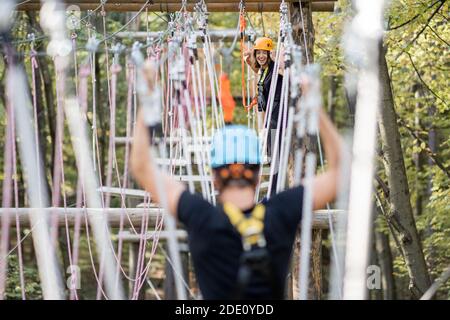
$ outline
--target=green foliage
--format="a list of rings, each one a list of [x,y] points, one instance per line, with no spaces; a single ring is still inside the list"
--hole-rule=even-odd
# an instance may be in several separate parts
[[[430,274],[435,279],[449,266],[450,258],[450,248],[449,244],[450,234],[450,185],[447,177],[439,170],[434,169],[432,172],[433,176],[432,187],[432,192],[425,209],[425,213],[418,219],[417,223],[419,230],[423,232],[426,236],[424,239],[424,248],[425,256],[430,268]],[[450,284],[448,281],[440,288],[440,297],[448,299],[450,295]]]
[[[416,217],[418,229],[422,238],[425,256],[431,276],[435,279],[450,264],[449,239],[450,222],[449,218],[450,208],[449,178],[442,170],[429,161],[428,153],[423,150],[430,149],[430,133],[432,129],[436,137],[436,148],[433,155],[448,171],[450,167],[449,140],[449,117],[450,111],[448,103],[450,96],[448,76],[448,42],[450,31],[445,14],[448,10],[448,5],[440,1],[394,1],[387,12],[388,28],[394,29],[386,33],[385,44],[388,50],[386,55],[391,78],[397,114],[408,126],[401,125],[402,140],[413,207],[420,216]],[[395,265],[397,279],[407,278],[407,272],[399,257],[397,257]],[[440,298],[446,299],[449,295],[449,285],[447,282],[436,295]],[[419,213],[418,203],[424,208]],[[411,135],[411,131],[415,132],[416,136]],[[419,158],[422,164],[416,163]]]
[[[399,125],[413,208],[416,213],[420,213],[416,218],[418,229],[422,239],[424,252],[431,276],[435,280],[450,263],[449,246],[450,181],[448,175],[450,168],[450,120],[449,105],[450,95],[448,74],[449,68],[448,47],[450,31],[446,14],[449,4],[442,1],[423,1],[403,0],[393,1],[386,11],[386,27],[393,30],[385,32],[384,44],[387,48],[387,59],[396,108],[399,117],[403,122]],[[348,115],[342,76],[347,69],[341,46],[341,38],[345,25],[352,13],[350,1],[342,0],[338,4],[339,9],[333,14],[314,14],[315,38],[315,61],[320,63],[322,68],[324,105],[328,105],[327,93],[330,85],[329,76],[337,77],[337,86],[334,104],[336,109],[336,122],[342,126],[347,124]],[[394,267],[399,297],[408,297],[409,276],[404,260],[391,237],[391,245],[394,255]],[[436,139],[432,157],[442,164],[447,174],[432,161],[429,157],[433,133]],[[437,293],[437,298],[448,299],[449,293],[449,281]],[[379,219],[377,225],[380,230],[388,231],[385,221]],[[380,168],[378,174],[384,179],[384,168]],[[416,164],[420,158],[420,165]],[[418,205],[422,207],[421,213]]]
[[[8,274],[6,286],[6,299],[17,300],[22,299],[22,289],[20,279],[20,273],[17,255],[8,255]],[[23,270],[23,274],[25,281],[25,295],[26,299],[31,300],[37,300],[42,299],[42,290],[40,285],[40,281],[37,269],[36,268],[25,265]]]

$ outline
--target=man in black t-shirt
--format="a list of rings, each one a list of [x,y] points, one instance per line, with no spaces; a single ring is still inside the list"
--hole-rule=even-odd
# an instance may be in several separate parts
[[[219,193],[217,200],[220,205],[214,206],[199,195],[189,193],[184,185],[162,172],[157,172],[154,160],[147,151],[150,146],[148,132],[140,111],[136,126],[131,157],[131,170],[137,182],[152,195],[154,201],[159,202],[158,184],[162,183],[167,201],[168,211],[180,220],[187,228],[189,245],[200,289],[205,299],[261,299],[282,298],[295,234],[301,218],[303,193],[303,187],[299,186],[280,193],[272,197],[262,206],[254,203],[260,160],[260,145],[255,132],[242,126],[228,126],[217,132],[213,138],[211,157],[214,183]],[[341,140],[338,133],[326,114],[321,110],[319,118],[320,130],[327,159],[327,170],[313,179],[313,209],[320,209],[336,197]],[[152,69],[146,79],[152,79]],[[149,87],[153,90],[153,83],[149,80]],[[159,177],[161,181],[156,181],[155,177]]]

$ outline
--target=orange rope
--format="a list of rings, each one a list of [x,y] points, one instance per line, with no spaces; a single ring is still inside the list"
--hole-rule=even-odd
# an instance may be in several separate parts
[[[254,97],[250,103],[251,104],[245,107],[247,112],[248,112],[257,105],[257,97]]]
[[[231,90],[230,81],[227,74],[223,73],[220,77],[220,100],[223,108],[224,118],[225,123],[231,123],[233,120],[233,115],[235,107],[235,102],[231,93]]]

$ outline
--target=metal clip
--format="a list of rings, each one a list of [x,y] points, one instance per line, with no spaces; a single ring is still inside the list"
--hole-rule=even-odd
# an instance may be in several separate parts
[[[113,60],[113,64],[118,64],[119,62],[119,57],[120,53],[121,53],[125,50],[125,46],[123,44],[119,43],[118,43],[113,46],[111,51],[114,55]]]
[[[90,52],[92,53],[97,51],[100,42],[97,38],[96,40],[95,34],[88,39],[88,40],[86,44],[86,49]]]

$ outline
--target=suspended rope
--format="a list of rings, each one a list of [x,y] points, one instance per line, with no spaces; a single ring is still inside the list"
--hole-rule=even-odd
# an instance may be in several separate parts
[[[343,299],[365,299],[367,292],[366,280],[369,257],[370,230],[373,220],[371,215],[373,206],[372,193],[375,154],[376,146],[376,125],[377,113],[380,103],[380,88],[378,64],[379,44],[383,34],[383,27],[384,1],[371,2],[356,0],[355,5],[356,13],[344,37],[344,45],[347,58],[349,62],[354,63],[357,71],[353,74],[349,73],[348,79],[356,77],[357,89],[357,96],[353,145],[353,155],[350,185],[348,221],[347,231],[343,295]]]
[[[99,138],[98,115],[98,73],[97,54],[104,53],[106,61],[106,77],[110,118],[108,153],[105,186],[109,188],[118,185],[121,205],[117,254],[110,238],[102,245],[112,251],[109,258],[115,259],[114,272],[114,291],[103,285],[109,263],[108,258],[98,252],[99,264],[96,270],[88,229],[87,236],[92,269],[98,285],[97,298],[114,299],[114,293],[121,290],[120,279],[122,273],[132,284],[131,299],[138,299],[140,292],[146,281],[155,292],[153,285],[146,280],[159,242],[159,235],[163,227],[170,232],[169,243],[170,263],[174,269],[178,299],[186,295],[185,288],[193,296],[182,276],[174,224],[170,215],[157,215],[151,246],[147,242],[147,234],[150,224],[151,195],[145,194],[143,203],[144,213],[139,224],[140,228],[135,228],[126,209],[126,189],[129,185],[128,162],[130,143],[136,119],[137,95],[144,95],[140,70],[142,60],[136,52],[146,48],[147,58],[158,62],[157,82],[165,96],[157,98],[160,109],[161,137],[153,147],[153,152],[158,153],[157,161],[175,178],[186,179],[190,192],[201,190],[203,197],[215,203],[215,191],[209,170],[210,164],[210,133],[232,121],[235,104],[231,91],[230,79],[225,71],[218,74],[214,64],[216,49],[212,43],[208,30],[208,15],[205,1],[198,1],[194,15],[186,11],[187,1],[183,0],[180,12],[170,15],[169,28],[157,39],[129,49],[113,47],[108,42],[116,33],[108,35],[106,31],[105,1],[100,4],[103,23],[103,35],[100,41],[95,38],[94,29],[88,28],[88,60],[77,69],[77,36],[73,33],[71,38],[75,71],[75,89],[80,107],[82,123],[86,123],[88,110],[92,111],[92,166],[99,185],[103,188]],[[249,66],[245,66],[243,55],[247,33],[245,4],[241,1],[237,32],[230,50],[234,49],[240,35],[242,103],[247,107],[247,126],[262,129],[263,145],[267,143],[278,75],[284,61],[285,65],[283,81],[281,85],[281,96],[271,163],[267,197],[286,188],[287,165],[290,153],[291,133],[304,125],[301,141],[318,133],[312,133],[314,118],[305,111],[296,110],[297,104],[291,103],[295,69],[290,60],[295,61],[292,36],[285,1],[280,6],[280,27],[267,109],[264,119],[257,118],[250,98],[255,95],[254,77],[250,77]],[[117,83],[121,70],[118,56],[123,53],[133,55],[136,65],[127,64],[127,78],[125,157],[123,171],[119,168],[115,145],[117,136],[116,118],[118,111]],[[123,252],[123,240],[120,235],[124,228],[126,216],[134,233],[140,237],[135,276],[127,276],[121,263]],[[55,159],[52,205],[59,207],[62,195],[65,209],[66,201],[64,171],[62,135],[57,136]],[[73,238],[69,236],[68,217],[65,212],[66,233],[70,263],[76,265],[79,258],[81,215],[76,215]],[[79,178],[77,182],[76,208],[89,207],[92,185]],[[57,88],[58,102],[66,103],[64,82],[65,70],[56,68],[58,81],[62,82]],[[97,204],[106,211],[111,205],[112,191],[108,188]],[[199,56],[196,45],[197,37],[193,17],[197,18],[198,29],[202,31],[200,39],[203,43],[203,55]],[[306,178],[315,172],[313,162],[315,153],[306,155]],[[119,30],[125,29],[145,8],[147,33],[149,28],[147,1],[138,13]],[[310,187],[305,184],[305,202],[307,211],[312,198]],[[89,219],[88,210],[84,210],[86,229],[91,224],[94,238],[98,232]],[[55,233],[60,219],[55,210],[52,221]],[[300,182],[303,164],[296,163],[296,176]],[[38,136],[35,132],[36,161],[39,165]],[[78,299],[76,288],[71,290],[71,299]],[[313,110],[312,104],[302,101],[308,110]],[[100,42],[104,42],[104,51],[97,50]],[[92,100],[89,104],[88,90],[92,89]],[[198,181],[193,179],[195,166],[197,170]],[[322,153],[319,141],[319,156],[323,165]],[[39,128],[35,109],[35,129]],[[265,34],[263,15],[260,9],[263,30]],[[36,106],[36,93],[34,88],[33,101]],[[33,86],[35,79],[35,71],[32,67]],[[113,61],[109,63],[109,53],[113,54]],[[76,284],[77,278],[72,276],[72,285]],[[307,120],[300,121],[300,112]],[[71,119],[72,132],[76,121]],[[31,61],[36,64],[36,52]],[[91,89],[87,83],[91,75]],[[144,96],[143,107],[148,108]],[[163,211],[166,204],[161,199]],[[57,234],[53,233],[55,244]],[[98,195],[98,187],[93,193]]]
[[[333,257],[333,261],[339,261],[338,252],[336,245],[336,237],[334,232],[334,228],[330,210],[330,206],[327,202],[328,218],[328,224],[330,232],[332,251]],[[302,27],[303,43],[303,47],[305,51],[306,61],[308,66],[310,64],[309,47],[306,37],[307,29],[305,24],[302,4],[299,0],[299,5]],[[320,164],[323,171],[324,169],[324,163],[322,147],[320,142],[319,131],[319,127],[317,126],[317,131],[315,135],[317,137],[313,140],[317,140],[318,149]],[[302,282],[301,278],[305,278],[309,277],[309,266],[304,262],[305,264],[303,272],[299,278],[301,284]],[[300,289],[300,299],[306,299],[307,297],[305,291],[306,289],[304,287]],[[338,265],[336,265],[336,273],[338,277],[342,277],[342,273]],[[313,81],[317,81],[318,74],[311,74],[310,77],[312,77]],[[293,43],[292,34],[289,34],[290,41]],[[284,178],[279,182],[284,186]],[[282,166],[282,170],[284,170],[286,166]],[[316,92],[315,94],[320,95],[320,92]],[[297,166],[302,166],[299,162]],[[309,253],[310,248],[306,249]],[[287,164],[287,159],[285,159],[285,163]],[[298,154],[299,157],[304,155]],[[290,137],[289,133],[287,137]],[[309,149],[307,146],[305,149]]]
[[[138,82],[139,87],[138,88],[142,106],[145,113],[145,123],[153,130],[161,130],[160,126],[161,124],[161,101],[160,90],[157,85],[151,98],[147,92],[146,83],[144,79],[141,75]],[[174,269],[181,273],[181,263],[179,254],[178,243],[175,234],[175,223],[172,216],[168,213],[165,217],[164,225],[169,234],[168,242],[169,246],[169,251],[173,261],[174,261]],[[136,46],[132,56],[135,63],[138,68],[142,68],[144,61],[143,57],[139,50],[139,46]],[[162,208],[167,208],[167,201],[165,193],[162,191],[163,189],[162,183],[158,183],[158,194]],[[177,297],[182,300],[187,299],[181,281],[175,281],[177,292]],[[159,152],[163,151],[164,147],[160,143]]]
[[[32,123],[32,117],[28,108],[31,103],[27,88],[26,78],[21,67],[14,58],[15,53],[12,45],[8,43],[9,37],[4,43],[6,51],[13,54],[8,58],[10,62],[8,66],[6,88],[8,94],[7,98],[15,110],[16,114],[22,115],[16,118],[17,124],[17,130],[20,143],[20,147],[22,167],[34,174],[29,174],[25,175],[25,182],[28,187],[27,190],[30,206],[38,208],[46,208],[48,199],[46,192],[43,187],[43,180],[38,180],[35,174],[42,168],[37,165],[35,151],[35,141],[33,137],[33,131],[29,124]],[[62,283],[60,275],[58,271],[56,255],[54,250],[48,250],[52,247],[47,220],[42,221],[42,218],[46,218],[46,212],[37,209],[36,213],[30,213],[30,223],[35,226],[33,237],[33,242],[36,253],[36,258],[43,291],[44,298],[49,299],[62,299]],[[9,28],[8,23],[4,23],[3,26]],[[5,8],[12,8],[7,3]],[[9,30],[0,30],[6,33]],[[9,17],[8,12],[5,16]]]

